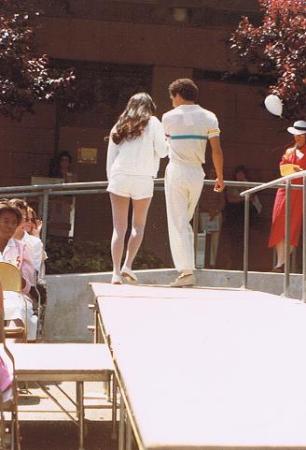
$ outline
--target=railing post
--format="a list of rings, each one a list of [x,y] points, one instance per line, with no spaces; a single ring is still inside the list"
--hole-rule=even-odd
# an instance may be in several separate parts
[[[45,248],[47,235],[47,230],[48,212],[49,194],[49,190],[44,190],[43,193],[43,202],[42,221],[42,241]]]
[[[194,262],[196,268],[197,255],[198,243],[198,237],[199,219],[199,203],[198,203],[195,210],[193,218],[193,224],[194,242]]]
[[[249,244],[249,225],[250,219],[249,215],[250,209],[250,197],[247,193],[245,197],[244,219],[244,236],[243,257],[243,283],[242,287],[247,289],[248,285],[248,266]]]
[[[303,244],[302,257],[302,269],[303,273],[302,290],[302,299],[305,303],[306,301],[306,177],[303,177],[303,235],[302,240],[303,238],[302,246]]]
[[[285,269],[284,280],[283,291],[284,289],[283,295],[288,296],[290,277],[290,220],[291,198],[291,179],[287,180],[286,179],[285,198]]]

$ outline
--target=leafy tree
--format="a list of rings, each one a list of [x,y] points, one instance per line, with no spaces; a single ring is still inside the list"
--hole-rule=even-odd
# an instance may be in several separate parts
[[[257,26],[251,24],[248,17],[243,17],[236,30],[231,37],[231,47],[234,51],[249,68],[255,68],[259,73],[272,74],[275,80],[269,88],[270,92],[277,95],[282,99],[284,106],[284,115],[289,118],[305,116],[306,94],[306,9],[305,0],[258,0],[263,16],[261,25]]]
[[[74,77],[72,70],[61,71],[51,67],[47,54],[37,55],[34,43],[34,28],[40,13],[36,11],[31,1],[17,0],[0,0],[0,8],[1,12],[0,19],[0,113],[19,120],[25,112],[33,112],[33,107],[36,102],[51,100],[57,97],[62,97],[65,88],[72,84]]]

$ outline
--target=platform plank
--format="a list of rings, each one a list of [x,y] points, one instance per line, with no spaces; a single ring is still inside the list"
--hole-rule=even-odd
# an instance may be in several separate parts
[[[94,289],[105,331],[110,337],[110,343],[134,419],[144,448],[150,450],[181,449],[222,450],[306,449],[306,361],[304,356],[306,337],[306,306],[301,302],[259,292],[240,290],[218,290],[176,289],[129,286],[114,286],[95,283]]]
[[[48,343],[30,344],[18,344],[8,344],[9,349],[14,357],[16,374],[19,381],[48,381],[52,382],[77,381],[107,381],[113,368],[113,365],[108,348],[103,344],[82,344],[76,343],[52,344]]]

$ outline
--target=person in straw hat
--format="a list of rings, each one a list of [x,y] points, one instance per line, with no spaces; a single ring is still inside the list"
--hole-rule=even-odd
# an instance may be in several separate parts
[[[282,157],[280,164],[280,171],[282,176],[302,170],[306,170],[306,121],[302,120],[297,120],[292,126],[287,128],[287,131],[294,136],[294,145],[287,149]],[[268,247],[275,247],[277,255],[277,259],[276,266],[271,270],[274,272],[283,272],[285,260],[285,194],[285,188],[281,188],[277,190],[275,199],[272,217],[272,223]],[[291,204],[290,213],[290,252],[292,252],[293,248],[297,247],[301,232],[302,220],[302,215],[303,205],[302,207],[303,194],[301,189],[292,189],[290,197]],[[292,184],[302,184],[302,178],[292,180]]]

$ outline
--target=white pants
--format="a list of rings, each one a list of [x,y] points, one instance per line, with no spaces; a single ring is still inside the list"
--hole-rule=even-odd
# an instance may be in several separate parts
[[[4,319],[10,321],[20,319],[24,324],[26,320],[27,330],[27,340],[36,340],[37,322],[37,316],[33,316],[33,310],[32,303],[27,296],[23,294],[10,291],[4,291]]]
[[[191,273],[194,269],[195,264],[194,251],[194,234],[190,223],[203,188],[204,174],[201,166],[193,166],[182,163],[170,161],[166,169],[165,180],[165,189],[167,213],[169,237],[171,252],[175,268],[180,272]]]

